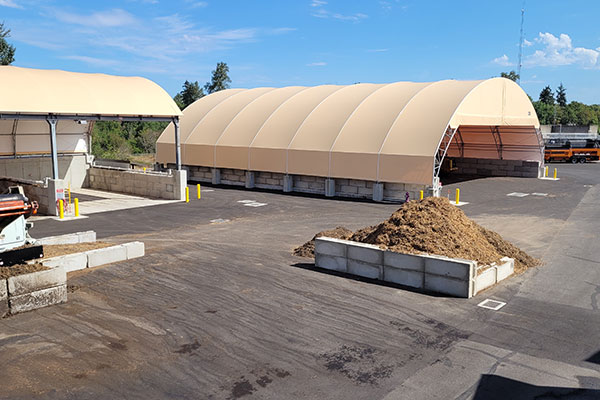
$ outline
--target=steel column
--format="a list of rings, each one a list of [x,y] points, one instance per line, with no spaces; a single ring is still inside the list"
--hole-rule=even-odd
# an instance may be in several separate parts
[[[180,134],[179,119],[178,117],[174,117],[172,121],[173,121],[174,126],[175,130],[175,140],[176,162],[176,168],[177,170],[181,170],[181,155]]]
[[[53,175],[52,176],[54,180],[59,179],[58,168],[57,144],[56,137],[56,126],[58,119],[51,117],[49,117],[46,119],[50,127],[50,139],[52,162],[52,171]]]

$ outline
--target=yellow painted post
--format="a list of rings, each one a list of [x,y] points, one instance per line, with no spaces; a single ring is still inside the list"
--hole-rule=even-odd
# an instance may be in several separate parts
[[[62,219],[64,218],[64,201],[65,200],[61,199],[59,201],[59,218]]]
[[[143,167],[143,171],[145,174],[146,170],[146,167]]]
[[[423,190],[420,190],[420,192],[419,196],[420,200],[423,200],[424,194]]]
[[[548,177],[548,171],[549,167],[547,166],[545,166],[545,175],[543,176]]]
[[[456,190],[456,196],[455,194],[456,201],[456,205],[460,204],[459,203],[460,195],[460,190],[458,187]]]
[[[79,217],[79,203],[78,198],[75,198],[74,201],[74,209],[75,217]]]
[[[200,199],[201,199],[201,185],[199,184],[197,184],[197,198]]]
[[[557,179],[557,168],[554,169],[554,174],[553,175],[554,179]]]
[[[186,186],[185,190],[186,198],[186,203],[189,203],[189,187]]]

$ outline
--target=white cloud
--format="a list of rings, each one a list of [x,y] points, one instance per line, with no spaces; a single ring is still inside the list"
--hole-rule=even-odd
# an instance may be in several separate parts
[[[326,66],[328,64],[325,62],[315,62],[311,63],[305,65],[307,66],[312,67],[314,67]]]
[[[96,12],[88,15],[71,13],[60,11],[56,11],[54,15],[58,20],[67,23],[95,27],[114,27],[132,25],[136,24],[137,22],[136,18],[125,10],[119,9],[113,9],[108,11]]]
[[[585,68],[596,68],[600,67],[600,49],[592,49],[581,47],[573,47],[572,41],[569,35],[562,33],[557,37],[550,33],[544,33],[540,32],[538,36],[534,41],[533,45],[541,48],[536,49],[534,53],[526,57],[524,64],[529,67],[558,66],[576,65]]]
[[[531,42],[526,39],[524,39],[523,43],[524,47],[529,47],[533,45],[533,42]]]
[[[85,56],[75,55],[65,56],[60,58],[78,61],[94,66],[101,66],[99,67],[108,66],[113,66],[118,64],[117,60],[108,59]]]
[[[358,22],[363,19],[368,18],[368,15],[363,13],[345,14],[334,12],[327,10],[324,6],[328,4],[326,1],[318,0],[311,0],[310,6],[316,9],[311,13],[312,16],[325,19],[327,18],[331,18],[344,21]]]
[[[8,7],[13,8],[23,8],[23,7],[19,5],[13,0],[0,0],[0,6]]]
[[[510,61],[508,56],[505,53],[503,56],[495,58],[496,59],[492,60],[492,63],[503,66],[512,66],[515,64]]]
[[[191,8],[203,8],[208,6],[208,2],[204,1],[192,1],[190,5]]]

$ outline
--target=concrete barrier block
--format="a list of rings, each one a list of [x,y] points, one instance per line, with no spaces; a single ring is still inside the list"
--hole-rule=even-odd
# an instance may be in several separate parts
[[[94,231],[87,231],[83,232],[77,232],[76,235],[77,233],[79,239],[79,243],[85,243],[96,242],[96,232]]]
[[[8,283],[8,292],[10,297],[21,295],[39,290],[66,284],[66,273],[64,267],[57,267],[51,269],[10,277],[7,279]]]
[[[472,295],[470,281],[464,281],[435,275],[425,274],[424,283],[424,289],[432,291],[447,294],[458,297],[470,298]]]
[[[347,242],[343,240],[332,238],[324,237],[320,237],[315,240],[315,254],[319,253],[320,254],[334,256],[342,257],[346,257]]]
[[[351,274],[367,278],[376,279],[381,279],[383,274],[382,269],[382,265],[378,264],[367,263],[351,259],[347,259],[347,272]]]
[[[401,269],[388,266],[383,266],[383,279],[384,281],[412,287],[417,288],[423,288],[424,273],[420,271],[410,270]]]
[[[0,318],[2,318],[8,314],[9,312],[8,294],[7,287],[7,283],[6,279],[2,279],[1,281],[0,279]]]
[[[40,290],[25,294],[16,296],[11,296],[9,301],[10,309],[12,314],[28,311],[56,304],[62,303],[67,301],[67,293],[66,284],[62,285]]]
[[[348,258],[368,263],[381,265],[383,262],[383,250],[376,246],[369,244],[362,243],[356,242],[350,242],[348,245],[347,254]]]
[[[4,299],[8,297],[8,284],[6,279],[1,279],[0,282],[0,300]]]
[[[474,261],[454,259],[429,255],[425,257],[425,272],[428,274],[433,274],[443,276],[451,277],[464,280],[468,280],[472,275],[471,270],[474,269]]]
[[[88,242],[96,242],[96,231],[86,231],[84,232],[78,232],[69,234],[53,236],[48,237],[39,239],[37,240],[43,245],[69,244],[85,243]]]
[[[500,260],[501,264],[497,267],[497,282],[499,282],[505,279],[514,273],[514,259],[507,257],[505,257]]]
[[[408,270],[420,271],[424,271],[425,265],[425,260],[423,256],[399,253],[387,250],[388,251],[384,251],[383,264],[386,266]]]
[[[86,254],[88,258],[88,267],[94,267],[106,264],[122,261],[127,259],[127,252],[125,247],[121,245],[88,251],[84,254]]]
[[[476,276],[475,281],[475,294],[497,283],[497,267],[493,266]]]
[[[320,268],[342,272],[347,272],[347,258],[343,257],[333,256],[316,253],[315,256],[315,265]]]
[[[43,260],[42,263],[45,266],[53,268],[58,267],[63,267],[66,273],[87,268],[88,256],[84,253],[76,253],[62,256],[55,257]]]
[[[141,257],[145,255],[145,246],[143,242],[135,241],[137,242],[131,242],[123,244],[126,250],[127,257],[128,261],[130,259]]]

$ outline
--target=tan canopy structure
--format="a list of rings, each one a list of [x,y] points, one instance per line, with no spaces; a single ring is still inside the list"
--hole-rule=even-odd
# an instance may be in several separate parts
[[[542,161],[538,119],[529,98],[517,84],[503,77],[480,81],[460,81],[448,80],[430,83],[401,82],[388,84],[358,84],[347,86],[328,85],[313,87],[262,88],[225,90],[202,98],[185,109],[181,122],[182,160],[184,165],[275,172],[287,174],[431,185],[438,174],[444,157],[448,152],[455,157]],[[157,141],[157,162],[174,163],[174,125],[169,125]]]
[[[58,179],[57,158],[58,146],[62,151],[75,152],[82,148],[78,142],[68,138],[69,134],[81,134],[87,130],[75,126],[98,120],[138,121],[172,121],[174,126],[178,126],[181,112],[168,93],[152,81],[142,78],[68,72],[57,70],[43,70],[6,66],[0,66],[0,87],[2,91],[0,98],[0,136],[0,153],[6,155],[8,147],[12,147],[14,157],[24,154],[30,155],[50,151],[53,159],[53,178]],[[39,143],[42,132],[41,126],[46,123],[49,125],[49,145]],[[57,144],[57,128],[64,139]],[[180,158],[174,145],[174,156],[178,161]],[[25,137],[21,140],[16,139],[21,135]],[[12,139],[4,138],[9,135]]]

